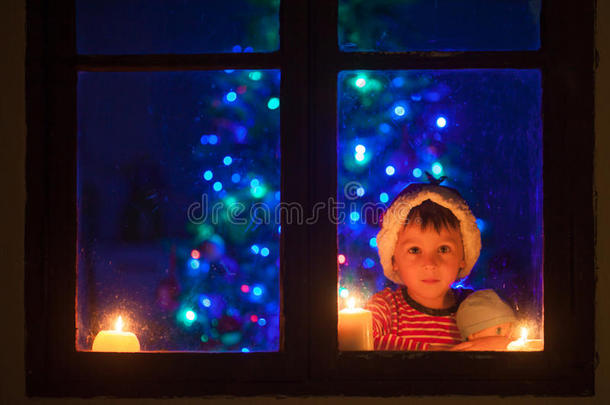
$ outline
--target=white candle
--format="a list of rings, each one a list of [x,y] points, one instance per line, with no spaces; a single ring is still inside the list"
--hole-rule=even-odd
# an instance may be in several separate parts
[[[507,351],[540,351],[544,350],[544,344],[543,340],[539,339],[528,339],[528,329],[522,326],[521,331],[521,336],[519,339],[509,343],[507,347]]]
[[[364,351],[373,350],[372,325],[372,313],[362,308],[354,308],[355,304],[353,297],[348,303],[349,308],[339,311],[338,328],[338,332],[339,350],[346,351]]]
[[[103,330],[98,333],[93,342],[92,351],[109,352],[140,352],[140,345],[138,339],[134,333],[122,331],[123,323],[121,316],[119,316],[115,326],[115,330]]]

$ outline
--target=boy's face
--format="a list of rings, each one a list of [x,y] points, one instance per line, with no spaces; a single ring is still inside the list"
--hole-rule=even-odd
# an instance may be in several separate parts
[[[397,242],[395,247],[393,265],[396,272],[407,288],[410,296],[422,305],[432,308],[442,308],[446,307],[445,297],[452,283],[456,280],[459,268],[465,266],[462,241],[460,231],[453,229],[442,228],[439,235],[432,225],[422,230],[418,219],[411,221],[399,233]]]

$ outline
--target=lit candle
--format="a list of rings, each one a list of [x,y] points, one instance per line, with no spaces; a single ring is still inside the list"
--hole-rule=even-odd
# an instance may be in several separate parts
[[[512,342],[511,341],[507,347],[507,351],[542,351],[544,348],[544,344],[543,340],[539,339],[528,339],[528,329],[525,327],[521,327],[521,334],[520,338]]]
[[[93,342],[92,351],[109,352],[140,352],[140,345],[138,339],[134,333],[121,331],[124,325],[121,316],[119,316],[115,325],[115,330],[103,330],[98,333]]]
[[[339,350],[346,351],[360,351],[373,350],[372,325],[372,313],[362,308],[355,308],[355,301],[352,297],[348,302],[348,308],[339,311],[338,330]]]

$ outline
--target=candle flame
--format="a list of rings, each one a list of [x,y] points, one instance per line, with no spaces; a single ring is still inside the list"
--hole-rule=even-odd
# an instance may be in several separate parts
[[[122,331],[122,329],[124,325],[124,323],[121,316],[119,316],[115,324],[115,330],[118,331]]]
[[[510,343],[507,348],[510,351],[533,351],[531,350],[537,351],[542,349],[532,349],[532,347],[538,347],[536,346],[530,346],[530,341],[535,343],[541,341],[532,340],[528,340],[528,333],[529,331],[527,327],[521,327],[521,336],[516,340]]]
[[[528,336],[528,328],[524,327],[522,327],[521,330],[521,335],[519,339],[521,341],[526,341]]]
[[[527,341],[528,333],[528,328],[526,327],[521,327],[521,335],[519,339],[513,342],[512,342],[514,347],[521,347],[525,345]]]
[[[348,301],[348,308],[350,309],[354,309],[356,304],[354,298],[350,298]]]

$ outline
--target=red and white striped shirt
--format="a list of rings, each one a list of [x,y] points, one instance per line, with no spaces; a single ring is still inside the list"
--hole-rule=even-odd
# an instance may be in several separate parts
[[[429,350],[431,344],[448,348],[463,341],[455,321],[455,313],[459,304],[471,290],[453,290],[456,298],[456,304],[450,308],[444,309],[433,309],[425,307],[412,299],[408,294],[406,288],[401,288],[394,291],[388,287],[374,295],[365,307],[372,312],[374,345],[375,350],[393,350],[422,351]]]

